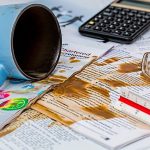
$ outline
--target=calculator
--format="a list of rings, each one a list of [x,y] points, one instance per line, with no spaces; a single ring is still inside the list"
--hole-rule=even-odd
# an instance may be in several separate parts
[[[150,24],[150,0],[117,0],[112,3],[97,14],[85,23],[79,28],[79,31],[82,35],[94,38],[98,38],[107,41],[112,41],[122,43],[129,44],[136,40],[140,35],[149,30]]]

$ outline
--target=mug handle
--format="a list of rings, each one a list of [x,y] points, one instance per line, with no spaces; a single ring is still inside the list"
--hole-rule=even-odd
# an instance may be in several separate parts
[[[7,78],[8,74],[8,73],[5,68],[1,63],[0,65],[0,85],[1,87]]]

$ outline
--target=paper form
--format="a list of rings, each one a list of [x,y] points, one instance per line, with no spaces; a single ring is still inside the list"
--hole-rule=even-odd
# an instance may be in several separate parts
[[[63,48],[61,57],[58,65],[54,72],[54,74],[47,79],[40,82],[35,83],[12,80],[7,80],[4,85],[0,89],[0,96],[1,94],[0,103],[0,129],[21,113],[26,107],[32,103],[55,85],[65,80],[77,71],[81,70],[85,66],[97,57],[101,56],[111,48],[115,44],[113,43],[106,44],[95,39],[91,40],[87,40],[83,37],[79,35],[78,31],[78,27],[81,25],[82,21],[77,20],[64,27],[61,25],[62,29],[63,41]],[[99,7],[89,10],[81,9],[81,12],[79,12],[78,8],[80,5],[80,1],[77,1],[72,5],[65,1],[63,2],[61,1],[57,2],[54,0],[51,1],[47,0],[41,0],[36,2],[39,3],[44,4],[52,10],[56,14],[59,19],[59,23],[64,22],[73,17],[77,17],[80,15],[86,16],[90,15],[96,11],[98,11],[107,5],[110,1],[107,1],[107,4],[103,0]],[[14,109],[10,111],[10,106],[17,104],[18,100],[26,104],[21,107],[19,105],[15,105]],[[87,9],[93,5],[92,1],[88,0],[87,5]],[[29,4],[36,3],[31,0]],[[60,13],[56,11],[60,9]],[[83,17],[83,21],[87,18]],[[8,0],[7,2],[4,4],[8,4]],[[23,1],[26,2],[28,1]]]
[[[63,149],[67,150],[71,149],[74,150],[78,149],[81,150],[85,149],[90,150],[93,148],[95,150],[105,150],[104,148],[99,145],[96,144],[83,136],[82,136],[68,128],[56,122],[41,114],[36,111],[32,110],[27,110],[29,111],[24,112],[19,118],[8,127],[4,130],[0,132],[0,149],[3,150],[54,150]],[[11,132],[8,134],[6,133]]]
[[[107,55],[94,62],[79,73],[64,82],[57,87],[51,92],[45,95],[42,99],[38,101],[38,104],[33,105],[32,108],[68,126],[82,134],[87,136],[92,139],[109,149],[119,149],[124,146],[143,138],[150,136],[150,127],[147,125],[129,116],[118,111],[112,107],[113,103],[117,101],[120,94],[120,89],[123,87],[130,87],[135,85],[134,89],[139,86],[144,87],[150,84],[145,82],[140,76],[140,72],[141,68],[139,67],[140,59],[132,56],[131,57],[129,52],[121,50],[114,50]]]

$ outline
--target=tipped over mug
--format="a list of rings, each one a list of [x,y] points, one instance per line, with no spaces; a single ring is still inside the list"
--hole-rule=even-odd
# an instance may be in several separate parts
[[[7,78],[12,78],[19,79],[30,80],[34,81],[43,79],[49,76],[52,72],[56,66],[60,56],[61,50],[62,41],[60,28],[58,22],[56,18],[49,8],[43,5],[39,4],[15,4],[11,5],[0,6],[0,87]]]

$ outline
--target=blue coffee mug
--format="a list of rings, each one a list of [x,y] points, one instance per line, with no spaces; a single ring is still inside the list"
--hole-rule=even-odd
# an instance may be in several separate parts
[[[56,18],[49,8],[43,5],[39,4],[15,4],[11,5],[0,6],[0,85],[2,85],[7,78],[12,78],[30,80],[39,80],[43,79],[47,77],[51,74],[55,67],[59,59],[61,51],[62,39],[60,27]]]

